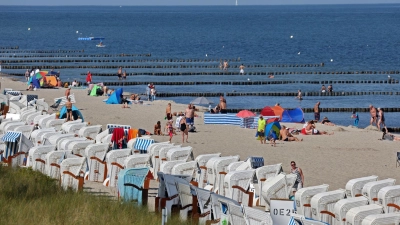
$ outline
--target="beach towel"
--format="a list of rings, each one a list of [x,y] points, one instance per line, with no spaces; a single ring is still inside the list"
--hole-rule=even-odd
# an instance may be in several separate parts
[[[307,135],[305,128],[302,128],[301,133],[301,134],[306,135]]]
[[[114,128],[111,140],[112,142],[116,142],[121,139],[124,135],[124,129],[122,128]]]
[[[140,132],[136,129],[130,129],[128,132],[128,141],[137,137],[138,137],[139,133]]]

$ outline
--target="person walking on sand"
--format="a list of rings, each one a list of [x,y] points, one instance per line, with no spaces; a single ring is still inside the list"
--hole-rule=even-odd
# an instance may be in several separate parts
[[[373,125],[373,123],[377,124],[377,113],[376,108],[372,105],[369,106],[371,118],[370,121],[370,125]]]
[[[266,144],[265,135],[265,133],[266,121],[264,120],[262,115],[261,114],[258,121],[258,125],[257,132],[258,136],[260,139],[261,144]]]
[[[388,132],[385,122],[384,112],[382,108],[378,108],[379,119],[377,123],[378,130],[381,131],[381,129],[383,126],[383,129],[384,127],[387,134]],[[381,128],[381,123],[382,125],[382,126]]]
[[[117,72],[118,80],[122,79],[122,67],[119,67],[118,71]]]
[[[245,67],[242,63],[239,67],[240,71],[239,75],[240,73],[240,75],[244,75],[244,69]]]
[[[86,83],[89,85],[91,82],[92,84],[92,75],[90,71],[88,71],[86,79]]]
[[[301,168],[297,167],[295,161],[291,161],[291,169],[290,171],[291,173],[296,175],[297,177],[295,182],[292,188],[293,195],[300,189],[304,187],[304,176]]]
[[[171,107],[171,103],[168,103],[167,107],[166,108],[166,119],[168,120],[172,120],[172,116],[171,109],[172,111]]]
[[[188,108],[186,108],[185,113],[186,122],[187,126],[193,127],[194,123],[194,110],[192,105],[190,104],[188,104]]]
[[[314,118],[317,123],[320,119],[320,102],[317,102],[314,107]]]
[[[73,121],[72,108],[71,98],[68,98],[68,100],[65,105],[67,110],[67,115],[66,119],[67,123],[69,121]]]
[[[186,136],[186,141],[188,144],[188,126],[187,126],[185,117],[183,115],[183,117],[180,121],[180,130],[182,134],[182,143],[185,143],[185,134]]]

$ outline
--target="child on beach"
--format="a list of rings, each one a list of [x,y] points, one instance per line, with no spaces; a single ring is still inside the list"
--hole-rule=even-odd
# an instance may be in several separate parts
[[[157,121],[157,123],[154,128],[154,134],[157,135],[163,135],[162,131],[161,130],[161,125],[160,121]]]
[[[271,146],[277,147],[276,146],[276,141],[278,138],[275,132],[276,131],[272,131],[270,135],[269,136]]]
[[[168,133],[170,137],[169,142],[171,143],[174,131],[174,129],[172,125],[172,121],[169,121],[168,124]]]
[[[352,113],[352,114],[351,118],[355,119],[354,122],[354,126],[358,127],[359,119],[358,113],[356,113],[355,109]]]

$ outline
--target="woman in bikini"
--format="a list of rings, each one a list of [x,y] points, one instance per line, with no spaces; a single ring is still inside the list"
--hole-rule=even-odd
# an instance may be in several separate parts
[[[180,129],[182,132],[182,143],[186,142],[184,140],[185,134],[186,136],[186,141],[188,144],[188,131],[186,122],[186,118],[184,115],[180,121]]]

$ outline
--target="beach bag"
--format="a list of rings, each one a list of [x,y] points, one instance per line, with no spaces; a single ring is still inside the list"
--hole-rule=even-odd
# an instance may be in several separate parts
[[[146,131],[143,129],[139,129],[138,133],[141,135],[146,135]]]

